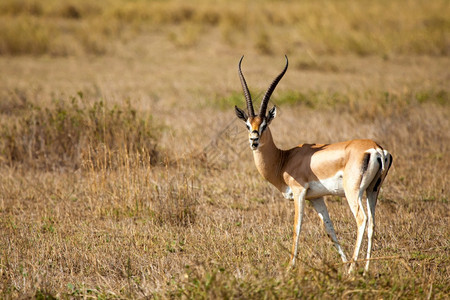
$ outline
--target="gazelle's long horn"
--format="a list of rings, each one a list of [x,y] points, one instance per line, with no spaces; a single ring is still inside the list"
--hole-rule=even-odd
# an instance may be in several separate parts
[[[247,105],[247,109],[250,117],[254,117],[255,115],[252,102],[251,95],[246,82],[243,74],[241,68],[241,64],[244,57],[245,56],[242,56],[239,62],[239,66],[238,71],[241,83],[246,100]]]
[[[283,71],[277,76],[269,87],[265,94],[261,103],[260,111],[259,114],[261,118],[265,117],[268,102],[274,90],[281,79],[284,75],[287,70],[288,66],[288,60],[287,55],[285,55],[286,63],[286,64]]]

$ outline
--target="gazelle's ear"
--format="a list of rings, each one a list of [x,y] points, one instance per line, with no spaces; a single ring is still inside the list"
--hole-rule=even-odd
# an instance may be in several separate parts
[[[268,123],[266,124],[270,124],[270,123],[276,116],[276,106],[274,106],[268,113],[266,122]]]
[[[235,107],[235,112],[237,117],[245,122],[247,122],[248,118],[247,114],[241,109],[236,106]]]

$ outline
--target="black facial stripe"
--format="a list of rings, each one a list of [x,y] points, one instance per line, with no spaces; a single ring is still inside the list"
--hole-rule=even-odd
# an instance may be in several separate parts
[[[261,126],[261,133],[267,128],[267,124],[263,124],[265,125]]]

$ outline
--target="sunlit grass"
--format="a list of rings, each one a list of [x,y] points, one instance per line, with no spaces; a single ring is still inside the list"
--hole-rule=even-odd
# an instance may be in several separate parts
[[[448,77],[448,25],[445,1],[243,1],[118,1],[0,0],[0,263],[0,298],[193,299],[285,299],[304,298],[445,299],[449,294],[448,203],[450,116]],[[376,213],[376,231],[369,275],[363,277],[361,267],[351,277],[325,233],[315,210],[307,204],[297,267],[287,271],[293,224],[293,205],[257,174],[244,125],[236,119],[233,106],[246,107],[237,72],[237,62],[245,54],[244,69],[256,107],[269,83],[283,65],[285,53],[289,56],[289,69],[272,96],[271,105],[278,105],[277,116],[270,126],[276,143],[283,150],[301,143],[329,143],[358,138],[372,138],[391,152],[395,161],[381,190]],[[345,198],[328,197],[326,201],[338,236],[347,254],[352,251],[357,228]]]
[[[2,18],[0,25],[0,54],[16,55],[25,54],[36,54],[67,55],[84,53],[103,54],[118,41],[125,42],[124,38],[132,34],[144,34],[149,31],[158,30],[169,31],[168,38],[181,47],[193,47],[204,31],[219,29],[223,44],[241,45],[250,42],[256,50],[263,54],[294,52],[302,47],[317,53],[371,55],[411,54],[448,55],[450,23],[443,13],[449,9],[448,2],[440,0],[429,2],[419,0],[411,1],[341,1],[337,2],[317,1],[288,2],[258,1],[235,2],[231,5],[225,1],[208,2],[200,0],[188,3],[177,1],[128,1],[112,0],[95,3],[88,1],[63,1],[5,0],[0,5],[0,14]],[[182,33],[176,34],[166,26],[181,26]],[[283,36],[282,46],[278,44],[281,31]],[[33,30],[26,29],[31,23]]]
[[[289,272],[285,270],[288,256],[292,222],[292,203],[285,200],[255,173],[245,151],[238,154],[240,160],[224,165],[198,161],[198,157],[186,156],[178,161],[168,153],[157,165],[152,164],[149,153],[153,144],[137,143],[136,137],[149,138],[142,130],[140,117],[134,118],[130,106],[109,108],[94,101],[94,106],[76,107],[78,101],[44,109],[43,127],[38,139],[53,138],[53,130],[60,132],[59,137],[68,147],[77,127],[88,137],[86,149],[96,149],[98,140],[104,142],[104,152],[99,147],[97,156],[85,155],[80,166],[73,169],[52,168],[48,171],[36,167],[37,160],[3,160],[0,188],[0,224],[3,234],[1,264],[3,297],[13,297],[23,294],[39,297],[43,295],[63,297],[110,297],[133,298],[140,296],[206,298],[237,298],[346,297],[418,297],[432,295],[442,298],[448,291],[448,276],[443,270],[448,262],[445,237],[448,232],[445,226],[436,226],[445,220],[445,208],[448,203],[448,192],[441,189],[446,183],[445,173],[438,177],[441,168],[448,168],[445,139],[449,134],[439,129],[447,124],[448,103],[433,102],[441,93],[431,93],[427,101],[409,100],[411,95],[401,95],[388,100],[391,111],[375,110],[369,122],[364,116],[373,108],[367,100],[359,103],[361,111],[350,109],[347,102],[334,102],[332,110],[319,102],[316,107],[293,101],[282,102],[283,94],[279,98],[282,114],[274,122],[273,132],[279,135],[291,126],[296,112],[315,116],[302,126],[306,139],[312,134],[318,141],[330,135],[335,137],[351,135],[355,122],[360,122],[358,132],[375,132],[375,139],[388,146],[395,158],[394,166],[382,191],[377,210],[377,230],[374,254],[370,275],[364,278],[358,271],[352,278],[345,275],[346,268],[325,235],[312,209],[307,208],[300,250],[299,267]],[[332,198],[327,202],[344,247],[350,252],[354,239],[354,224],[345,200]],[[72,162],[70,151],[47,145],[47,157],[55,154]],[[20,121],[22,113],[27,119],[30,112],[21,105],[9,108]],[[103,122],[107,120],[108,137],[96,130],[95,119],[103,132]],[[149,141],[159,145],[159,138],[151,136]],[[235,151],[240,143],[235,136]],[[223,151],[227,149],[211,149],[207,151]],[[341,97],[354,97],[350,94]]]
[[[123,107],[115,106],[110,108],[102,101],[95,101],[92,105],[83,99],[83,95],[80,91],[79,94],[66,100],[54,100],[50,107],[42,107],[26,99],[18,107],[15,100],[11,100],[7,103],[3,103],[0,112],[3,116],[0,129],[0,153],[3,157],[5,162],[10,165],[23,164],[29,167],[33,167],[53,170],[63,168],[78,169],[84,164],[94,168],[110,168],[122,163],[124,159],[118,159],[119,153],[127,153],[127,155],[140,154],[154,164],[158,161],[157,138],[159,130],[150,117],[139,116],[137,112],[129,102]]]

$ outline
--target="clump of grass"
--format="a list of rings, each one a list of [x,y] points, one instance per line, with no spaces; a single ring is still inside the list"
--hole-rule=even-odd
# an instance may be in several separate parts
[[[267,31],[266,30],[262,30],[256,35],[255,44],[255,48],[262,54],[267,54],[265,55],[271,54],[274,52],[273,51],[271,43],[271,38]]]
[[[443,106],[448,105],[450,100],[450,96],[448,92],[444,90],[424,90],[416,93],[414,97],[419,103],[435,103]]]
[[[168,224],[175,226],[188,226],[194,224],[196,220],[198,200],[200,196],[198,188],[194,183],[194,181],[184,177],[179,183],[178,180],[174,179],[166,185],[157,185],[152,196],[152,202],[154,206],[153,210],[155,215],[155,219],[159,225]]]
[[[4,15],[10,15],[14,16],[21,15],[28,15],[39,16],[43,14],[44,10],[41,2],[36,0],[4,0],[0,5],[0,12]]]
[[[104,161],[103,166],[114,166],[120,160],[112,155],[107,160],[103,159],[105,153],[114,153],[121,149],[125,153],[148,153],[152,164],[158,160],[158,130],[150,116],[146,117],[140,115],[131,105],[129,100],[125,106],[116,106],[110,107],[102,101],[97,101],[90,105],[83,102],[83,95],[80,91],[77,97],[73,97],[68,100],[55,100],[50,107],[41,107],[35,104],[27,103],[27,109],[18,111],[11,122],[4,123],[0,128],[0,154],[5,162],[11,165],[20,164],[30,167],[35,167],[47,169],[57,169],[63,167],[78,169],[86,159],[93,166],[98,166]]]
[[[52,25],[45,23],[38,19],[19,16],[11,18],[8,17],[0,18],[0,55],[10,55],[33,54],[38,55],[46,53],[51,49],[51,36],[55,34],[55,29]]]
[[[202,31],[202,27],[191,23],[181,28],[177,28],[169,33],[168,38],[177,46],[183,48],[188,48],[196,45],[200,38]]]
[[[294,62],[294,67],[298,69],[303,71],[307,70],[314,71],[333,72],[337,72],[342,71],[340,67],[333,63],[329,61],[313,56],[308,50],[308,56],[301,56],[295,61]]]

